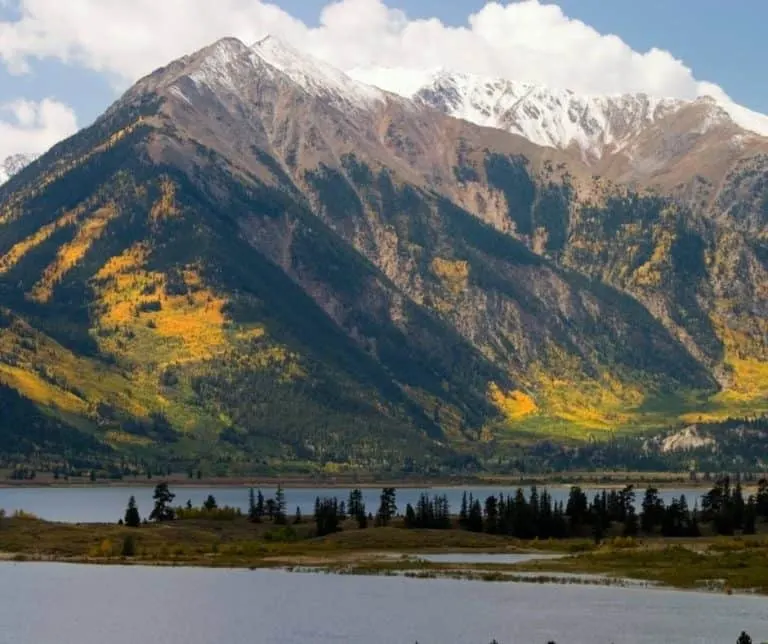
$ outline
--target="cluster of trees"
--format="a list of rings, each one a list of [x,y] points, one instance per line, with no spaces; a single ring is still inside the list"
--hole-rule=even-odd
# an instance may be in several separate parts
[[[366,529],[371,521],[375,521],[375,525],[379,527],[388,526],[397,515],[396,488],[387,487],[382,489],[379,507],[375,516],[367,512],[362,491],[356,488],[350,492],[347,502],[334,497],[316,498],[314,516],[317,536],[323,536],[337,532],[341,529],[342,523],[348,519],[355,519],[358,529]]]
[[[732,535],[738,530],[746,534],[755,534],[758,519],[768,520],[768,479],[762,478],[758,483],[756,494],[745,499],[739,478],[733,486],[730,479],[726,476],[719,480],[711,490],[703,497],[701,514],[704,521],[711,522],[717,534]]]
[[[451,523],[450,508],[447,496],[443,495],[430,498],[428,494],[422,494],[416,504],[415,510],[410,503],[406,505],[405,518],[405,528],[432,529],[447,529],[451,527]]]
[[[153,495],[154,506],[147,521],[165,522],[177,519],[202,519],[231,520],[244,516],[239,508],[227,506],[220,507],[214,496],[210,494],[200,507],[193,507],[190,499],[184,507],[174,507],[173,502],[176,496],[169,488],[168,483],[162,482],[156,485]],[[248,519],[256,524],[267,518],[277,524],[287,524],[285,495],[282,487],[278,486],[274,499],[265,499],[261,491],[256,494],[252,488],[249,493]],[[135,497],[131,496],[121,523],[130,527],[138,527],[142,522]],[[300,511],[297,507],[297,517],[300,523]]]
[[[267,518],[280,526],[287,524],[286,503],[284,491],[282,486],[278,485],[274,499],[270,498],[266,499],[260,489],[255,495],[252,487],[249,491],[249,500],[248,517],[251,522],[258,523]],[[300,511],[297,507],[297,518],[300,518]]]
[[[583,537],[591,534],[599,542],[609,530],[627,536],[658,534],[667,537],[696,537],[701,535],[701,524],[710,525],[710,531],[720,535],[755,534],[759,520],[768,521],[768,478],[758,481],[756,494],[745,497],[740,479],[732,483],[730,477],[724,476],[703,496],[700,507],[696,503],[692,509],[684,495],[665,503],[657,488],[647,488],[637,504],[634,486],[598,493],[590,500],[581,487],[572,487],[566,501],[556,502],[548,492],[532,487],[528,495],[520,488],[513,494],[491,495],[482,500],[465,491],[458,514],[453,516],[447,496],[422,494],[415,505],[407,504],[403,515],[398,513],[396,490],[390,487],[382,489],[376,514],[368,514],[361,489],[352,490],[345,501],[334,497],[316,498],[313,516],[318,537],[340,531],[347,520],[354,519],[359,529],[366,529],[371,522],[382,527],[390,525],[395,518],[402,518],[402,525],[409,529],[458,529],[510,536],[522,539]],[[172,506],[175,496],[164,482],[155,487],[153,498],[154,506],[147,520],[157,522],[179,519],[235,519],[244,515],[239,508],[220,507],[211,494],[200,508]],[[261,490],[250,490],[247,517],[253,523],[268,521],[278,525],[288,525],[285,492],[279,485],[273,498],[265,498]],[[131,528],[140,525],[141,521],[135,498],[131,497],[122,522]],[[293,524],[303,523],[302,511],[297,506]]]

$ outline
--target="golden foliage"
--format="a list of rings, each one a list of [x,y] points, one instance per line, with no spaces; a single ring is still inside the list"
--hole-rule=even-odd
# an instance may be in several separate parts
[[[648,287],[661,285],[664,272],[671,260],[671,252],[676,236],[674,232],[660,227],[655,235],[655,245],[653,253],[650,259],[636,270],[633,277],[636,285]]]
[[[38,404],[55,408],[61,411],[76,414],[84,414],[87,410],[87,404],[72,393],[60,389],[42,378],[34,372],[4,364],[0,364],[0,381],[16,390],[22,395]]]
[[[431,268],[434,275],[439,278],[450,291],[454,294],[459,294],[467,288],[469,273],[469,265],[467,261],[459,260],[453,261],[435,256],[431,264]]]
[[[31,296],[36,302],[47,302],[52,295],[53,289],[61,280],[85,255],[92,245],[102,234],[108,223],[118,215],[118,209],[111,203],[99,209],[81,225],[74,239],[60,248],[53,263],[46,268],[41,278],[32,289]]]
[[[83,209],[77,209],[64,215],[54,222],[41,227],[33,234],[13,246],[4,256],[0,257],[0,274],[4,274],[12,268],[31,250],[43,243],[57,231],[64,227],[74,225]]]
[[[143,269],[148,253],[146,246],[136,245],[108,262],[96,275],[98,300],[103,312],[100,319],[101,327],[141,327],[150,329],[164,341],[157,343],[158,354],[151,358],[160,358],[166,363],[197,361],[212,357],[226,346],[224,306],[226,301],[202,285],[198,267],[189,266],[181,273],[188,290],[186,295],[169,293],[167,275]],[[114,352],[125,353],[114,346],[106,346]]]
[[[488,393],[489,399],[500,412],[504,415],[507,420],[517,420],[537,412],[538,408],[534,399],[527,394],[519,390],[508,392],[504,392],[495,382],[491,382],[489,386]]]
[[[147,416],[147,408],[132,387],[130,382],[120,375],[89,359],[77,356],[47,336],[35,330],[19,319],[15,319],[9,326],[0,330],[0,380],[38,404],[64,412],[90,416],[97,404],[102,402],[136,416]]]
[[[175,185],[165,177],[160,183],[161,191],[161,196],[151,209],[149,218],[153,221],[158,221],[169,218],[175,217],[179,215],[179,211],[176,205],[175,194]]]

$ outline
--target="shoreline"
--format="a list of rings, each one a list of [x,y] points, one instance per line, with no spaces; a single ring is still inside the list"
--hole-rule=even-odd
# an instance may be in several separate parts
[[[669,476],[662,478],[650,476],[625,478],[574,474],[573,478],[563,477],[521,478],[491,477],[485,478],[459,477],[415,479],[360,479],[337,477],[327,479],[292,477],[233,477],[229,478],[213,477],[194,479],[173,476],[148,478],[97,480],[58,480],[52,479],[0,480],[0,489],[43,489],[152,488],[162,481],[175,488],[273,488],[279,485],[286,489],[379,489],[383,487],[392,487],[399,489],[472,488],[526,489],[534,486],[551,489],[557,488],[568,489],[573,486],[591,489],[619,489],[632,484],[636,490],[652,486],[660,490],[669,489],[711,489],[712,481],[696,480],[684,480],[683,476]],[[754,487],[754,483],[750,482],[743,487]]]
[[[707,583],[693,587],[670,584],[644,578],[602,574],[526,570],[523,564],[434,564],[424,561],[421,567],[379,568],[355,567],[354,563],[343,565],[333,561],[313,564],[263,560],[259,562],[241,563],[206,561],[157,561],[126,558],[95,558],[89,557],[59,558],[50,556],[0,552],[0,564],[55,564],[71,566],[99,566],[106,567],[182,569],[196,570],[203,569],[234,572],[280,571],[289,574],[329,574],[338,576],[379,577],[398,577],[404,579],[426,581],[435,580],[470,581],[490,583],[571,586],[593,586],[655,591],[669,591],[739,597],[767,597],[768,593],[746,588],[730,589],[725,584]],[[404,552],[381,553],[382,559],[370,559],[371,563],[404,561],[412,564],[420,554],[435,554]],[[542,555],[532,558],[527,564],[545,560],[546,553],[520,551],[520,554]],[[475,551],[473,554],[499,555],[504,553]],[[443,554],[462,554],[462,551],[439,551]]]
[[[131,565],[175,567],[249,569],[313,569],[336,574],[458,578],[485,581],[594,582],[596,577],[620,585],[622,579],[639,580],[670,588],[768,595],[768,571],[764,564],[768,551],[768,533],[736,537],[706,536],[692,538],[651,536],[635,538],[608,535],[599,543],[582,535],[559,539],[531,540],[454,528],[441,530],[407,529],[399,523],[386,527],[358,528],[348,519],[340,531],[317,537],[317,527],[312,521],[283,525],[268,521],[254,524],[246,519],[187,519],[129,527],[113,524],[90,524],[54,523],[19,514],[0,519],[0,562],[51,562],[91,565]],[[430,554],[463,555],[454,561],[428,558]],[[528,555],[525,559],[513,557],[486,560],[485,555]]]

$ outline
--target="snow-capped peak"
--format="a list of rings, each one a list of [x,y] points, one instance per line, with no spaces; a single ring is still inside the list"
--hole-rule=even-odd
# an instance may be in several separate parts
[[[253,45],[251,49],[259,58],[286,75],[310,94],[343,101],[348,104],[368,106],[385,100],[385,92],[364,82],[354,80],[338,69],[307,54],[300,52],[282,41],[272,36],[267,36]]]
[[[676,112],[692,102],[676,99],[650,97],[643,93],[606,96],[581,95],[566,89],[555,89],[533,84],[441,70],[424,71],[403,69],[354,69],[348,74],[357,80],[370,83],[388,91],[436,108],[450,115],[483,126],[502,129],[518,134],[539,145],[563,149],[576,144],[588,157],[601,157],[606,149],[618,150],[623,148],[648,127],[660,119]],[[730,121],[749,131],[768,136],[768,117],[755,113],[735,104],[711,99],[714,110],[702,123],[701,128],[707,128]]]

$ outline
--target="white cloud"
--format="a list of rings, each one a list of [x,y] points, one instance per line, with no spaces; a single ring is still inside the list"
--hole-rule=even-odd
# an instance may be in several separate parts
[[[62,139],[74,133],[77,129],[76,115],[69,106],[51,99],[45,99],[40,102],[20,100],[0,105],[0,162],[12,154],[40,154]]]
[[[468,18],[465,26],[454,28],[435,20],[410,20],[404,12],[390,8],[381,0],[338,0],[324,7],[318,28],[310,28],[275,5],[255,0],[19,0],[20,21],[0,23],[0,56],[12,72],[25,72],[30,59],[51,57],[109,74],[120,88],[175,58],[202,47],[227,34],[251,43],[269,32],[345,70],[369,66],[445,68],[569,88],[585,93],[614,93],[644,91],[654,95],[693,98],[704,92],[724,94],[720,87],[699,83],[689,68],[666,51],[655,49],[643,53],[634,51],[616,35],[604,35],[580,21],[569,18],[558,6],[538,0],[526,0],[504,4],[492,2]]]

